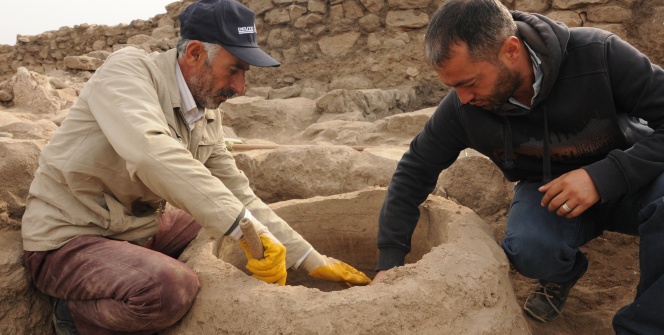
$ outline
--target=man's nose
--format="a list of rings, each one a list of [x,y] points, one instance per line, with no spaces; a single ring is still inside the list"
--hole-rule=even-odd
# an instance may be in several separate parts
[[[462,104],[466,104],[470,102],[474,97],[474,95],[470,90],[455,88],[457,89],[455,89],[460,100]]]
[[[243,95],[245,92],[245,79],[246,81],[244,74],[242,74],[234,77],[231,82],[231,88],[239,95]]]

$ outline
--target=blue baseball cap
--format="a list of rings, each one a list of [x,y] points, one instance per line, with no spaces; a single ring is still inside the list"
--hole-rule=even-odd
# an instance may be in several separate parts
[[[196,40],[203,42],[219,44],[235,56],[248,64],[259,67],[277,67],[281,64],[258,47],[256,40],[257,36],[255,21],[255,15],[249,8],[234,0],[200,0],[186,7],[179,15],[180,25],[180,36],[185,39]]]

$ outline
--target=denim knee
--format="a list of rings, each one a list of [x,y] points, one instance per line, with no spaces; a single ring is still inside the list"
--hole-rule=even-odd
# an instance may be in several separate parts
[[[506,237],[502,240],[502,247],[511,263],[515,267],[518,272],[527,277],[537,279],[548,279],[553,281],[560,276],[564,276],[573,268],[576,256],[576,251],[558,241],[553,240],[544,236],[529,236],[526,238]]]

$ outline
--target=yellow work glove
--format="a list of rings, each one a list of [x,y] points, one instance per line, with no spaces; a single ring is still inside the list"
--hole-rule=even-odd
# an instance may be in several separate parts
[[[287,273],[285,264],[286,254],[286,249],[278,239],[270,233],[267,227],[262,224],[247,210],[245,210],[241,219],[249,219],[256,233],[259,237],[264,250],[263,256],[264,258],[260,260],[253,257],[248,244],[243,238],[242,228],[238,225],[228,236],[235,240],[239,240],[242,247],[248,260],[246,268],[253,273],[253,277],[268,283],[277,283],[282,286],[285,285]]]
[[[240,239],[240,244],[243,249],[248,260],[246,268],[253,273],[253,277],[268,283],[277,283],[281,286],[285,285],[287,276],[286,263],[286,248],[269,233],[259,233],[260,239],[265,249],[264,254],[264,259],[260,260],[253,257],[249,247],[244,239]]]
[[[312,250],[302,262],[300,268],[304,269],[311,277],[328,281],[344,283],[351,286],[356,285],[368,285],[372,280],[362,272],[347,264],[333,258],[322,255],[315,250]]]

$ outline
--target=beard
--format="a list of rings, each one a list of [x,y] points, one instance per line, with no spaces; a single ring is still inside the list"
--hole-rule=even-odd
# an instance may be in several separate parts
[[[520,84],[520,79],[517,73],[509,70],[506,66],[499,62],[497,66],[499,71],[496,81],[489,95],[486,99],[481,99],[485,101],[483,108],[488,110],[495,111],[500,110],[502,105],[506,103],[513,95]]]
[[[223,88],[215,92],[213,91],[214,83],[211,66],[206,62],[204,67],[201,72],[191,76],[189,80],[188,86],[196,104],[198,107],[202,107],[208,109],[215,109],[220,106],[221,102],[216,102],[215,99],[220,96],[224,96],[229,99],[237,93],[232,88]]]

